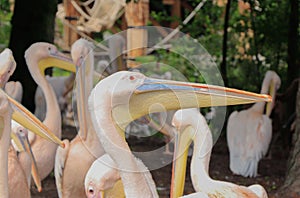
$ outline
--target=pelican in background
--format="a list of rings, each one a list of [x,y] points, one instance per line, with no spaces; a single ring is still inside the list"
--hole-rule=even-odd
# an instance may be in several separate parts
[[[280,88],[281,81],[278,75],[273,71],[268,71],[265,75],[262,85],[261,92],[263,94],[270,94],[273,98],[273,102],[267,104],[265,115],[264,112],[265,106],[265,102],[258,102],[254,104],[251,108],[239,112],[235,111],[229,116],[227,127],[227,140],[230,156],[230,170],[235,174],[241,175],[245,177],[256,177],[257,175],[258,164],[261,158],[267,153],[269,145],[271,141],[272,135],[272,122],[269,117],[272,111],[275,99],[276,91]]]
[[[63,146],[62,142],[55,138],[44,125],[38,121],[38,119],[33,116],[30,112],[17,102],[8,96],[4,91],[0,89],[0,121],[1,125],[0,130],[0,187],[1,197],[9,197],[8,174],[8,159],[10,142],[11,126],[11,119],[13,119],[25,127],[31,129],[35,133],[56,143]],[[14,177],[20,172],[19,168],[18,171],[14,171]],[[25,194],[22,194],[21,197],[25,197]],[[27,184],[26,184],[28,189],[28,182]],[[13,186],[18,188],[18,186]]]
[[[12,51],[9,49],[7,48],[1,52],[0,57],[0,88],[4,89],[6,93],[16,100],[16,101],[21,102],[23,91],[23,89],[21,83],[17,81],[11,81],[7,82],[12,74],[13,74],[16,68],[16,63],[13,57]]]
[[[55,176],[57,189],[59,197],[85,197],[84,180],[87,172],[94,161],[99,157],[104,154],[104,150],[98,139],[95,131],[93,128],[87,105],[88,101],[88,97],[93,87],[94,59],[92,43],[84,39],[78,39],[72,46],[71,53],[73,61],[76,65],[77,74],[76,79],[76,95],[78,118],[78,134],[70,143],[69,140],[64,140],[66,147],[57,149],[55,163]]]
[[[150,178],[145,177],[144,172],[148,172],[147,168],[140,169],[124,137],[124,129],[131,121],[147,114],[162,111],[161,104],[167,110],[196,107],[205,107],[213,105],[218,106],[251,103],[259,101],[264,101],[268,102],[272,99],[267,95],[263,95],[227,88],[209,85],[147,78],[143,74],[134,72],[122,71],[111,75],[100,81],[92,91],[89,98],[89,109],[94,127],[106,153],[110,155],[119,171],[120,176],[122,180],[126,197],[134,198],[137,197],[158,197],[154,181]],[[158,103],[160,105],[153,105]]]
[[[30,145],[28,139],[28,133],[27,129],[18,125],[12,126],[12,133],[16,135],[19,140],[20,145],[15,147],[10,146],[8,153],[8,173],[9,193],[10,197],[30,197],[31,175],[31,173],[37,186],[40,193],[42,189],[41,182],[38,173],[34,157],[32,153]],[[12,140],[16,141],[16,137]]]
[[[194,142],[193,154],[190,166],[191,170],[190,172],[193,186],[196,192],[190,195],[182,197],[202,197],[243,198],[267,198],[267,194],[265,190],[262,186],[256,184],[248,187],[241,186],[231,183],[222,181],[214,180],[209,176],[209,165],[212,147],[213,147],[213,140],[211,132],[206,122],[206,120],[200,113],[198,109],[184,109],[176,112],[173,118],[173,124],[176,128],[178,132],[178,145],[175,157],[179,157],[178,159],[174,158],[173,173],[172,177],[181,177],[180,180],[175,180],[184,184],[185,174],[186,163],[181,165],[182,160],[186,160],[187,152],[188,148],[192,141]],[[183,188],[179,189],[177,188],[178,184],[173,184],[171,190],[172,190],[171,197],[177,197],[182,195]],[[178,186],[185,187],[182,184]]]
[[[0,54],[0,88],[2,88],[3,89],[8,80],[15,70],[16,68],[16,63],[13,57],[12,51],[10,49],[6,48]]]
[[[72,89],[75,77],[75,73],[72,73],[68,76],[57,76],[51,77],[47,75],[46,79],[51,85],[55,93],[57,100],[58,101],[60,110],[63,111],[67,104],[67,95]],[[34,114],[41,120],[45,119],[46,109],[46,104],[42,89],[38,86],[35,93],[35,110]]]
[[[67,58],[61,53],[57,49],[54,45],[47,43],[39,42],[31,45],[25,52],[25,59],[29,70],[32,76],[36,83],[40,86],[43,91],[45,97],[47,110],[45,118],[42,123],[47,126],[60,140],[61,136],[61,115],[56,96],[52,87],[45,78],[43,74],[44,69],[50,66],[55,66],[60,67],[63,69],[67,68],[72,67],[71,60]],[[43,139],[38,136],[36,136],[29,132],[29,140],[31,145],[32,151],[35,157],[41,180],[45,179],[50,173],[54,169],[55,152],[56,154],[57,145]]]
[[[4,89],[7,94],[13,98],[18,102],[20,103],[22,99],[23,93],[23,89],[22,84],[18,81],[11,81],[7,82]]]

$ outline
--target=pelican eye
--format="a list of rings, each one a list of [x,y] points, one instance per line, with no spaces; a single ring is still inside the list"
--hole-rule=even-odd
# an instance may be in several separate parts
[[[48,50],[51,51],[51,47],[48,47]]]
[[[135,80],[135,77],[134,76],[130,76],[129,79],[131,80]]]
[[[94,190],[93,187],[90,186],[88,190],[89,194],[94,194]]]

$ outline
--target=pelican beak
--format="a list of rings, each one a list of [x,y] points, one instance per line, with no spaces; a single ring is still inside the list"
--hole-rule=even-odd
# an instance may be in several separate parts
[[[212,85],[184,82],[154,79],[150,78],[146,78],[142,84],[135,89],[130,98],[128,104],[122,105],[115,105],[113,111],[113,116],[116,123],[118,125],[123,129],[133,120],[148,114],[157,112],[189,108],[216,106],[222,106],[244,104],[259,102],[269,102],[272,100],[269,95],[259,94],[235,89]]]
[[[274,101],[275,99],[275,85],[273,79],[270,84],[270,88],[269,93],[273,98]],[[266,115],[269,117],[271,114],[273,107],[274,102],[273,104],[273,102],[269,102],[268,104],[267,102],[266,109]]]
[[[82,133],[84,137],[81,138],[85,139],[86,137],[88,128],[87,125],[87,101],[88,101],[87,97],[86,84],[85,80],[86,66],[85,62],[80,58],[77,62],[76,65],[77,72],[76,79],[77,84],[76,85],[76,94],[78,94],[77,99],[78,120],[80,128],[80,130],[84,133]]]
[[[104,191],[100,191],[99,193],[99,197],[101,198],[105,198],[105,192]]]
[[[25,151],[23,147],[23,143],[21,142],[19,138],[16,134],[12,132],[11,134],[10,132],[10,136],[13,141],[14,145],[14,149],[15,148],[19,151],[17,152],[21,152]]]
[[[51,54],[51,57],[46,58],[39,61],[38,66],[40,70],[41,74],[45,75],[44,74],[44,71],[48,68],[52,67],[56,67],[72,72],[76,73],[76,68],[71,58],[66,57],[63,53],[59,52],[55,52],[57,53]]]
[[[44,124],[29,111],[23,106],[19,103],[6,94],[1,88],[0,91],[1,94],[5,94],[9,101],[13,110],[12,119],[14,120],[29,130],[38,135],[63,147],[65,146],[63,142],[50,131]]]
[[[193,127],[189,126],[183,130],[183,131],[176,134],[175,146],[173,160],[172,172],[171,187],[170,196],[171,198],[175,198],[179,197],[183,195],[185,182],[186,170],[188,153],[189,147],[193,139],[194,133],[195,132]]]
[[[31,169],[31,173],[35,184],[36,184],[39,193],[40,192],[42,191],[41,179],[40,179],[37,167],[36,161],[31,148],[29,141],[27,136],[22,137],[19,135],[17,135],[19,140],[22,144],[22,146],[23,150],[27,152],[30,156],[31,162],[32,162]]]

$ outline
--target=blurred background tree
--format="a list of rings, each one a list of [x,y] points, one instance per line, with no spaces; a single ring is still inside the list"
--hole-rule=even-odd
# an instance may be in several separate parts
[[[24,89],[22,102],[30,111],[34,111],[34,95],[36,87],[36,83],[32,79],[25,62],[24,55],[25,50],[33,43],[42,41],[47,42],[53,43],[54,39],[54,26],[55,16],[57,9],[57,1],[49,0],[45,0],[41,1],[37,0],[15,0],[15,3],[12,17],[11,22],[12,27],[10,36],[9,45],[8,47],[12,50],[17,64],[17,68],[12,77],[11,80],[20,81],[22,84]]]

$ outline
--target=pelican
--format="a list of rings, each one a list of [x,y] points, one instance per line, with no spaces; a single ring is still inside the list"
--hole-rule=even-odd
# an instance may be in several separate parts
[[[192,183],[196,193],[184,197],[202,197],[243,198],[267,198],[267,194],[265,190],[262,186],[256,184],[248,187],[241,186],[231,183],[222,181],[214,180],[209,176],[208,172],[211,152],[213,145],[212,135],[204,117],[200,113],[198,109],[184,109],[176,112],[173,118],[173,124],[177,130],[178,134],[178,149],[175,156],[179,156],[179,160],[175,159],[173,167],[173,177],[179,177],[183,174],[186,164],[181,165],[180,162],[182,157],[186,159],[188,147],[192,140],[194,144],[193,154],[191,162],[191,175]],[[173,197],[181,196],[183,189],[176,188],[177,184],[173,184],[172,192],[175,193]],[[184,174],[178,182],[184,182]]]
[[[43,91],[45,98],[47,111],[43,124],[47,126],[60,140],[61,136],[61,116],[60,111],[56,97],[52,87],[45,78],[43,74],[44,69],[50,66],[55,66],[63,68],[67,68],[72,67],[71,60],[67,58],[57,50],[57,49],[54,45],[47,43],[39,42],[31,45],[25,52],[25,59],[29,70],[32,76],[36,83],[40,86]],[[37,136],[32,135],[32,133],[29,133],[29,140],[31,145],[32,151],[35,157],[41,180],[47,177],[54,167],[55,153],[56,153],[57,145],[47,141]]]
[[[239,104],[246,103],[251,103],[259,101],[269,101],[272,99],[267,95],[263,95],[227,88],[209,85],[147,78],[143,74],[134,72],[122,71],[114,74],[100,81],[92,91],[89,98],[89,109],[94,127],[106,153],[110,155],[119,170],[119,173],[124,186],[125,195],[130,198],[141,197],[158,197],[158,195],[152,178],[148,178],[141,172],[149,172],[146,168],[141,170],[137,164],[135,158],[131,152],[129,147],[124,138],[124,129],[131,121],[147,114],[162,111],[161,104],[167,110],[172,110],[184,108],[201,107]]]
[[[22,84],[18,81],[11,81],[7,82],[4,89],[7,94],[13,98],[18,102],[20,103],[22,99],[23,93],[23,89]]]
[[[5,85],[10,77],[13,73],[16,68],[16,63],[13,57],[12,52],[10,49],[6,48],[0,54],[0,88],[4,88]]]
[[[8,173],[9,193],[10,197],[30,197],[31,172],[38,189],[40,193],[42,189],[34,157],[32,153],[28,139],[28,133],[27,129],[18,125],[12,126],[12,131],[19,139],[21,147],[15,147],[11,146],[8,152]]]
[[[125,197],[123,187],[120,176],[119,172],[115,167],[117,166],[108,154],[104,154],[96,160],[93,163],[89,169],[86,175],[84,183],[86,196],[88,198],[99,197],[103,197],[110,198],[108,197],[115,198],[123,198]]]
[[[78,134],[71,142],[64,140],[64,141],[67,146],[64,148],[58,148],[57,150],[55,162],[55,175],[57,188],[59,197],[85,197],[84,180],[87,172],[94,161],[99,157],[104,154],[104,149],[99,141],[93,128],[89,114],[87,112],[88,97],[93,87],[94,56],[92,50],[92,43],[91,43],[84,39],[78,39],[72,46],[71,53],[73,60],[77,68],[76,91],[76,95],[78,114],[79,129]]]
[[[17,82],[12,81],[8,82],[7,82],[15,70],[16,68],[16,63],[13,56],[12,51],[9,49],[7,48],[1,52],[0,57],[0,88],[4,89],[6,93],[16,100],[16,101],[20,102],[22,98],[22,95],[23,91],[21,83],[17,81]]]
[[[268,71],[265,75],[262,86],[261,91],[262,94],[266,94],[269,93],[273,98],[273,102],[267,104],[266,111],[264,115],[265,102],[261,102],[255,103],[251,108],[239,112],[235,111],[229,116],[227,127],[227,140],[230,156],[230,170],[235,174],[241,175],[245,177],[256,177],[257,175],[258,164],[261,158],[267,153],[268,149],[272,136],[272,122],[269,117],[271,113],[274,104],[276,92],[279,88],[281,82],[279,76],[273,71]]]
[[[51,77],[47,75],[46,79],[51,85],[55,93],[61,112],[64,109],[67,103],[67,97],[66,97],[68,93],[72,88],[75,77],[75,73],[72,73],[68,76],[57,76]],[[42,89],[38,86],[35,93],[34,101],[35,99],[35,110],[34,114],[41,120],[45,119],[46,109],[46,104]]]
[[[23,125],[30,129],[35,133],[62,146],[63,146],[62,142],[57,139],[53,134],[49,133],[49,130],[41,123],[21,105],[7,95],[4,91],[0,89],[0,121],[1,125],[0,130],[0,187],[1,197],[9,197],[8,174],[8,157],[11,153],[8,152],[10,144],[11,124],[11,118]],[[16,177],[16,174],[20,173],[20,170],[14,172],[14,177]],[[21,197],[25,197],[25,194],[22,194]],[[20,186],[15,186],[16,189]],[[26,185],[28,189],[28,184],[26,184]]]

